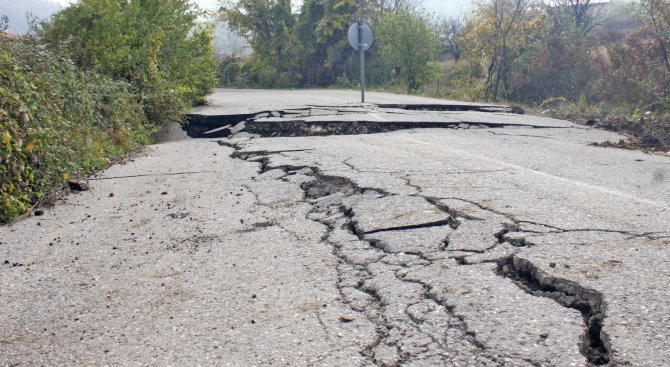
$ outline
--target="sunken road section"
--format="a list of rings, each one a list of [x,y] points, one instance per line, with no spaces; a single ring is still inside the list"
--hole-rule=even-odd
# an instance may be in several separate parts
[[[449,113],[466,112],[488,114],[524,114],[523,109],[491,105],[441,104],[384,104],[369,105],[315,106],[283,110],[262,111],[253,113],[214,115],[202,114],[189,114],[182,127],[190,137],[201,138],[242,137],[248,135],[260,137],[297,136],[351,135],[377,133],[416,128],[468,128],[472,126],[479,127],[502,127],[505,123],[473,120],[454,115]]]

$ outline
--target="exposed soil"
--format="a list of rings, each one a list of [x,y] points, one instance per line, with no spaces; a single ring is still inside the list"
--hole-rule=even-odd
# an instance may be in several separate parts
[[[658,116],[651,115],[646,117],[642,117],[639,121],[632,121],[623,117],[615,116],[602,120],[590,120],[585,122],[586,125],[610,131],[625,133],[629,139],[623,139],[617,142],[595,143],[591,145],[628,149],[641,150],[653,152],[666,152],[670,151],[670,115],[665,114]]]

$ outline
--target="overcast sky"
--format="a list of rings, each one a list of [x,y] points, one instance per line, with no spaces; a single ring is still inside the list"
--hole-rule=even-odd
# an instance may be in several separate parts
[[[470,6],[471,0],[423,0],[425,8],[430,11],[434,11],[439,15],[445,14],[451,16],[456,16],[463,12],[469,10]],[[193,0],[195,3],[199,4],[202,8],[211,10],[216,8],[219,0]],[[52,0],[65,5],[66,4],[73,2],[73,0]],[[299,3],[301,0],[293,0],[294,4]]]

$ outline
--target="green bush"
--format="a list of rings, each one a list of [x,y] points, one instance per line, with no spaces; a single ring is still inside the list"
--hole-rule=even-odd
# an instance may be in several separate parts
[[[380,56],[385,59],[387,65],[393,75],[391,79],[399,79],[409,93],[415,91],[438,75],[440,71],[435,61],[440,43],[436,30],[427,16],[419,12],[400,11],[395,13],[388,13],[384,14],[381,21],[376,27]]]
[[[227,57],[220,61],[217,73],[218,85],[221,87],[232,87],[236,86],[236,81],[241,71],[242,63],[239,58],[230,56],[231,57]]]
[[[0,222],[7,222],[27,211],[45,195],[63,184],[67,178],[82,175],[106,167],[110,161],[149,142],[149,137],[153,131],[145,117],[140,99],[130,91],[130,85],[126,82],[114,81],[97,73],[81,71],[67,58],[55,54],[26,42],[13,41],[0,38]]]
[[[212,91],[216,83],[216,63],[213,57],[211,27],[198,25],[197,19],[202,13],[188,0],[132,0],[126,1],[80,0],[58,13],[50,20],[34,26],[35,40],[13,41],[0,37],[0,155],[2,159],[0,166],[0,222],[6,222],[25,212],[72,176],[79,176],[104,168],[117,157],[147,144],[152,133],[162,124],[181,120],[181,114],[193,105],[204,102],[204,97]]]
[[[211,92],[216,84],[216,61],[213,56],[212,39],[212,26],[201,26],[196,20],[202,13],[188,0],[132,0],[128,1],[80,0],[56,14],[52,19],[39,25],[36,30],[39,40],[53,50],[63,50],[79,66],[87,70],[93,70],[112,78],[129,82],[133,91],[141,95],[142,104],[148,119],[157,124],[180,120],[180,115],[192,105],[202,103],[205,96]]]

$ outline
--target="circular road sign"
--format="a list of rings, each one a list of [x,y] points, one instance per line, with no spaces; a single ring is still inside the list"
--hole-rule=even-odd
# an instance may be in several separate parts
[[[348,39],[350,44],[355,50],[359,50],[359,31],[361,32],[360,45],[364,51],[370,48],[372,44],[373,40],[373,34],[369,24],[356,22],[351,25],[348,31]]]

